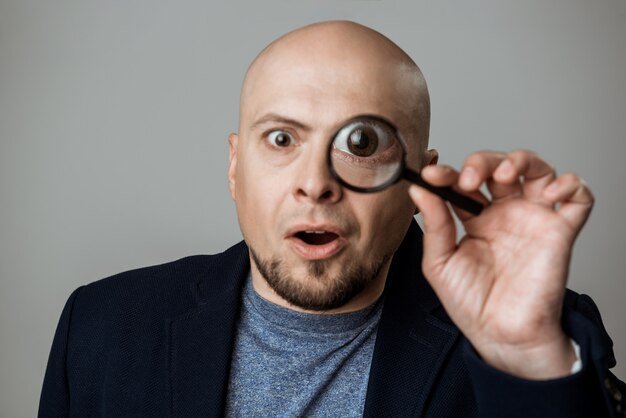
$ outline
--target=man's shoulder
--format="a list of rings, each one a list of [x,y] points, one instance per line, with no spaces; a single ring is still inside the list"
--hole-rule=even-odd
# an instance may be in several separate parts
[[[128,270],[87,284],[83,289],[97,292],[106,291],[113,291],[120,287],[131,292],[135,288],[142,290],[144,286],[159,284],[176,287],[180,283],[201,279],[210,280],[215,279],[212,274],[218,270],[226,270],[234,264],[241,261],[241,257],[246,250],[245,244],[241,242],[220,253],[210,254],[191,255],[176,260],[154,265]]]
[[[72,310],[97,316],[112,318],[117,316],[126,317],[134,315],[151,316],[174,316],[198,304],[201,288],[210,288],[213,292],[224,293],[232,289],[231,285],[243,271],[248,269],[247,262],[247,248],[242,241],[221,253],[210,255],[193,255],[165,263],[130,270],[90,283],[79,288],[73,293],[68,303],[72,304]]]

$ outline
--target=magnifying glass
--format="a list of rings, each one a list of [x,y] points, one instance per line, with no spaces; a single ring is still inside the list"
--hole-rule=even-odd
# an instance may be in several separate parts
[[[406,158],[407,152],[405,143],[397,131],[387,121],[375,116],[362,116],[351,120],[338,130],[329,145],[327,156],[327,162],[332,174],[341,185],[356,192],[369,193],[380,191],[403,179],[410,181],[434,193],[458,207],[475,215],[479,215],[483,208],[481,203],[455,191],[450,187],[440,187],[434,186],[424,181],[418,172],[414,171],[407,167]]]

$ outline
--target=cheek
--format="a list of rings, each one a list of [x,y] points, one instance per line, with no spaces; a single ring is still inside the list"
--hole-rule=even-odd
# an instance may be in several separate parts
[[[269,236],[268,229],[274,228],[281,203],[284,199],[284,182],[281,182],[275,172],[267,172],[254,161],[246,161],[246,164],[239,164],[236,185],[236,205],[240,226],[246,240],[255,240],[259,237]]]
[[[353,204],[361,227],[361,232],[365,241],[377,243],[376,247],[380,248],[386,252],[391,249],[395,250],[402,240],[413,217],[415,207],[407,193],[407,185],[400,183],[384,192],[364,196],[367,200]]]

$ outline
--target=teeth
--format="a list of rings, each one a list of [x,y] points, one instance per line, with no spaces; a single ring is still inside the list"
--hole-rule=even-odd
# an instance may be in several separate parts
[[[310,234],[323,234],[326,232],[324,231],[319,231],[307,230],[309,231],[305,231],[305,233]]]

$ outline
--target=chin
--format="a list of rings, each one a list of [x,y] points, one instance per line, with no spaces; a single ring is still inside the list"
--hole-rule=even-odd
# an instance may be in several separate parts
[[[378,278],[386,265],[390,262],[392,254],[385,255],[364,264],[363,258],[351,257],[343,263],[338,263],[335,258],[320,260],[308,260],[302,267],[294,268],[283,259],[279,257],[262,258],[250,247],[252,259],[261,275],[271,288],[284,300],[290,304],[305,310],[322,311],[336,309],[346,304],[359,294]]]

